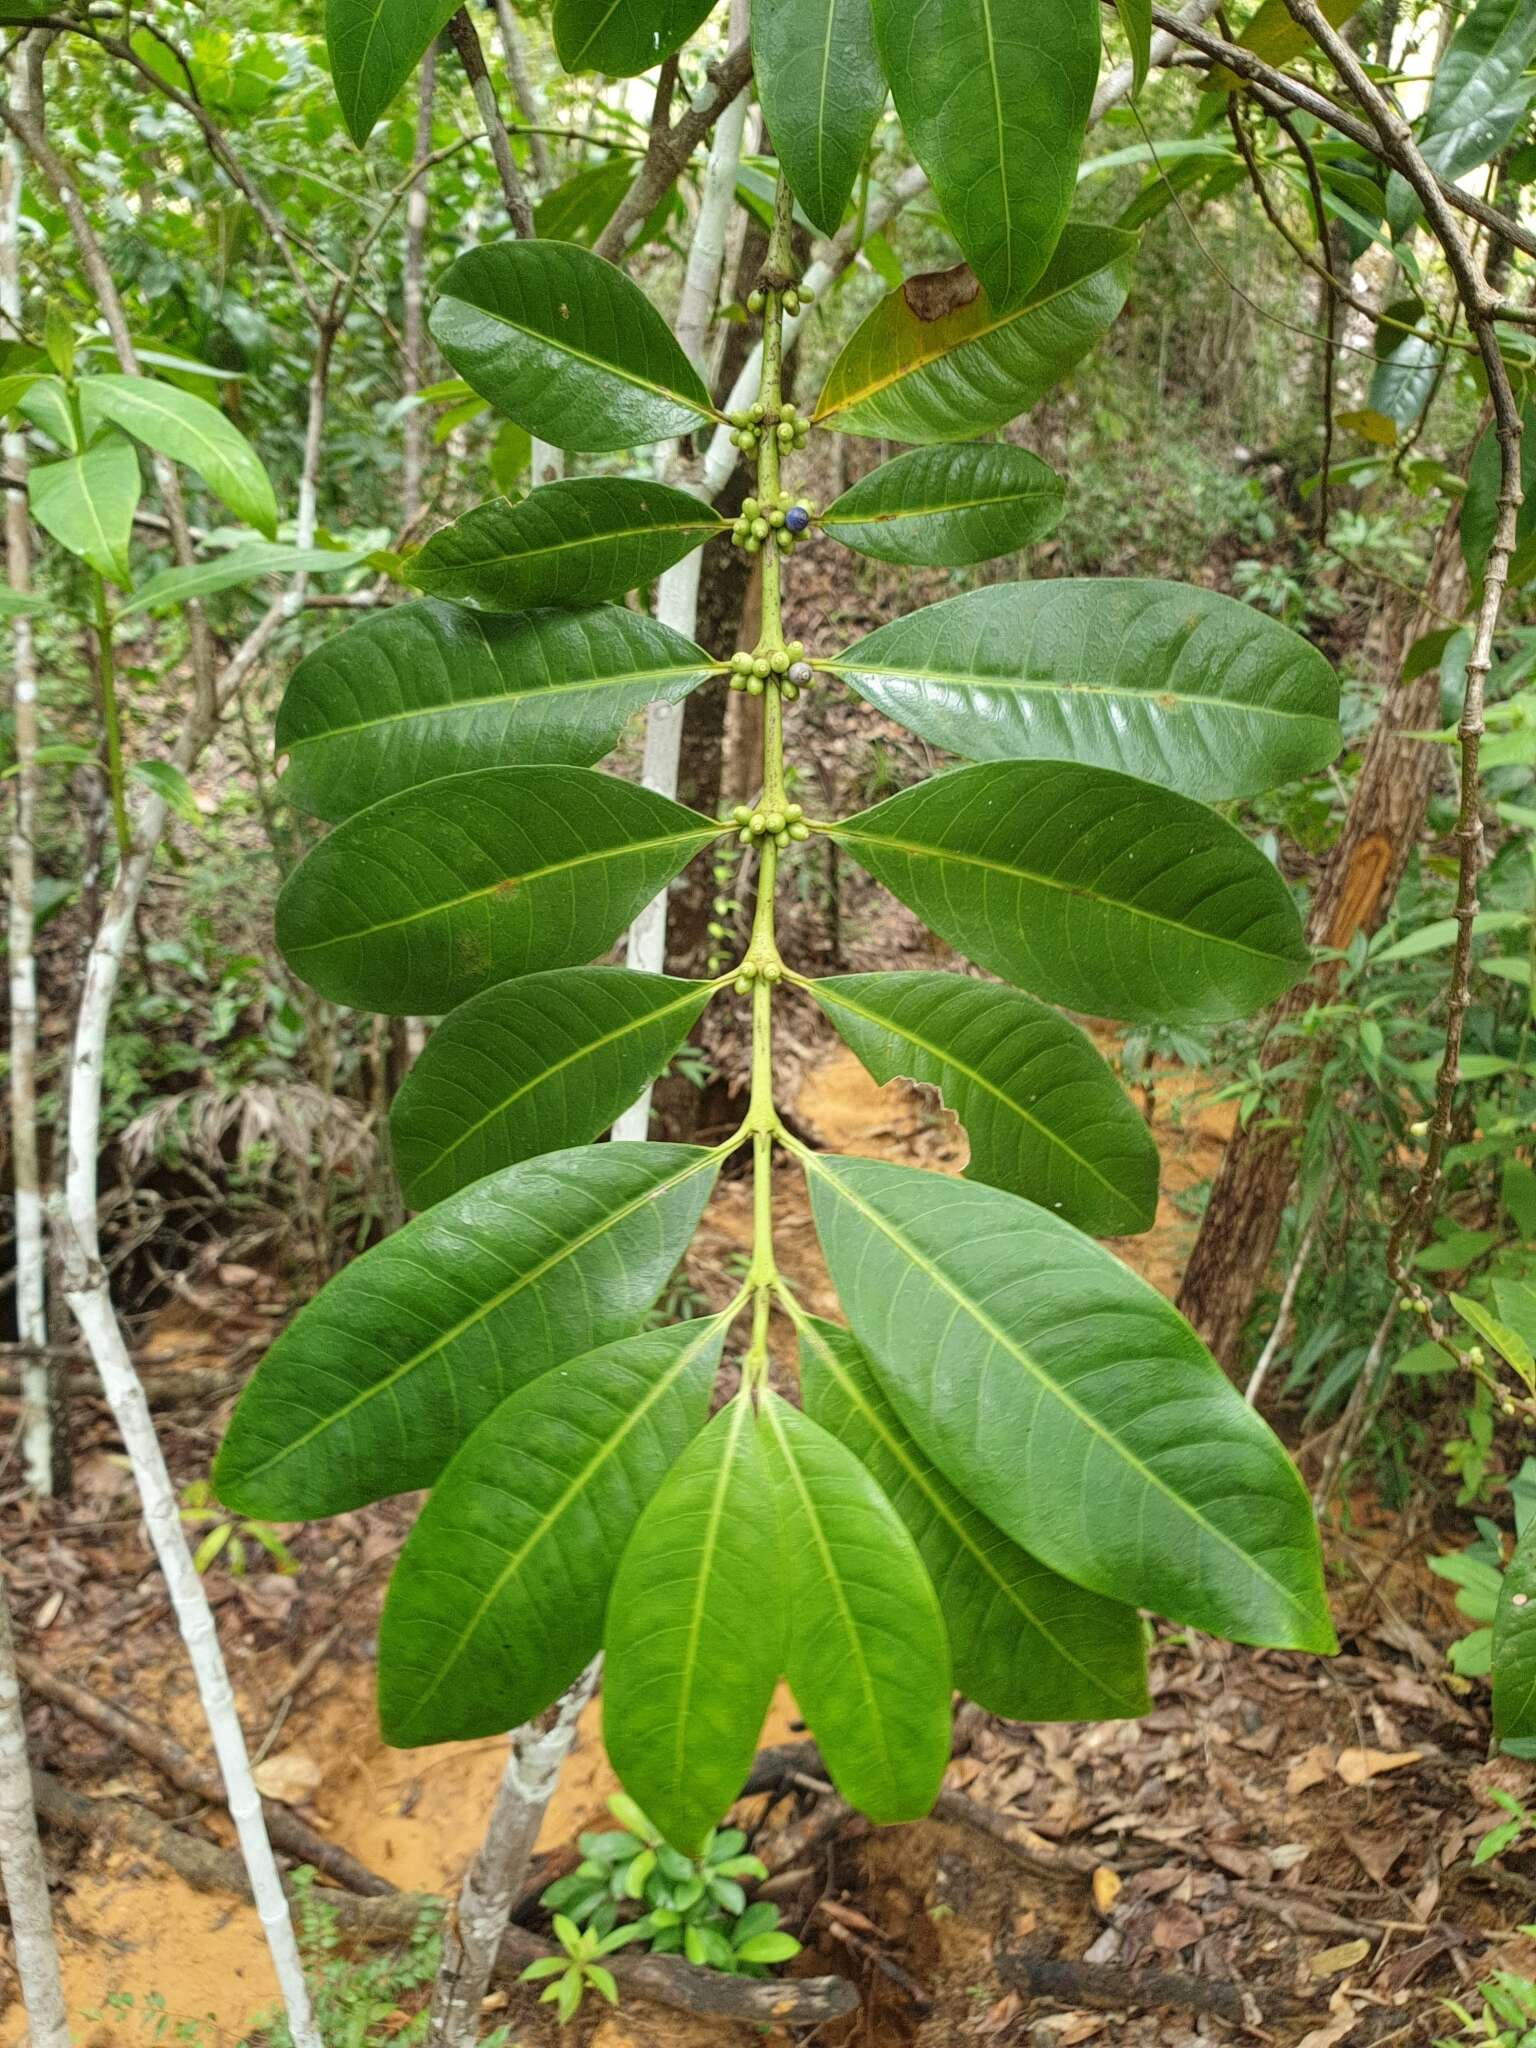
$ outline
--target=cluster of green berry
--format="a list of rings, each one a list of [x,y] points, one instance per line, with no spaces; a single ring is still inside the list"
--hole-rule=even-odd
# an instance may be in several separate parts
[[[792,553],[798,539],[810,528],[814,509],[808,499],[794,499],[788,491],[780,491],[776,502],[770,504],[752,497],[746,498],[732,528],[732,542],[749,554],[756,553],[770,538],[783,553]]]
[[[748,995],[759,972],[757,964],[751,960],[743,962],[733,984],[735,992],[742,996]],[[776,961],[769,961],[761,968],[762,980],[771,983],[777,983],[782,977],[782,966]]]
[[[780,693],[785,700],[793,701],[812,679],[812,669],[804,657],[805,651],[803,642],[793,640],[785,648],[766,654],[739,650],[730,657],[730,688],[753,695],[762,695],[769,677],[778,677]]]
[[[799,411],[791,400],[783,400],[776,416],[770,419],[761,401],[756,401],[748,408],[732,412],[728,417],[733,430],[729,440],[745,454],[754,454],[765,432],[772,431],[781,455],[804,448],[811,424],[810,419]]]
[[[784,311],[791,316],[798,314],[802,307],[814,302],[815,292],[805,285],[787,287],[781,294],[781,303]],[[765,304],[765,292],[759,287],[750,292],[747,301],[747,309],[750,314],[756,315],[761,313]]]
[[[804,822],[803,808],[790,802],[782,809],[756,810],[745,804],[736,805],[731,814],[731,820],[740,827],[739,839],[744,846],[761,839],[772,838],[779,849],[784,849],[793,841],[804,841],[810,837],[810,829]]]

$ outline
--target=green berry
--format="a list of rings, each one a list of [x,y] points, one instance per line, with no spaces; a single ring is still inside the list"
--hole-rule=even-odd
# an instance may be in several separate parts
[[[748,410],[750,419],[754,424],[760,422],[764,418],[765,408],[763,402],[759,400],[752,403]]]
[[[744,827],[738,835],[739,843],[745,846],[751,845],[754,839],[749,827]]]
[[[792,824],[801,821],[804,815],[803,807],[796,803],[786,804],[785,811],[786,819]]]
[[[746,680],[745,688],[748,694],[755,696],[760,696],[764,694],[764,683],[762,679],[754,675]]]
[[[756,314],[762,311],[764,300],[763,292],[759,289],[754,289],[749,293],[747,301],[747,308],[750,313]]]
[[[751,532],[753,536],[760,540],[766,539],[771,530],[770,526],[767,520],[761,517],[754,517],[751,523]]]
[[[765,814],[765,826],[770,833],[777,834],[783,831],[785,827],[785,818],[782,811],[774,810]]]
[[[736,823],[744,825],[749,823],[752,815],[750,806],[743,804],[736,804],[731,813],[731,817]]]
[[[787,653],[782,650],[775,650],[769,657],[770,668],[776,674],[784,674],[790,665]]]
[[[812,304],[815,299],[815,291],[803,283],[799,287],[799,295],[803,304]]]
[[[802,842],[810,837],[810,828],[802,822],[797,821],[788,828],[790,839]]]
[[[781,850],[787,849],[790,842],[789,834],[786,828],[774,836],[776,847]]]
[[[742,975],[738,975],[734,984],[734,991],[740,996],[747,996],[751,991],[751,983]]]
[[[762,978],[769,983],[777,983],[782,977],[782,967],[778,961],[769,961],[762,967]]]
[[[805,654],[805,647],[803,642],[799,640],[793,640],[788,643],[786,650],[791,661],[801,660]]]
[[[793,701],[797,698],[799,693],[795,685],[786,681],[781,685],[780,692],[781,698],[786,701]]]
[[[754,537],[749,534],[741,543],[743,551],[749,555],[754,555],[759,552],[761,543]]]
[[[760,812],[752,812],[750,820],[751,828],[755,835],[761,835],[766,829],[766,816]]]
[[[771,664],[768,657],[760,655],[753,658],[753,674],[761,678],[766,678],[771,672]]]
[[[752,496],[743,500],[740,517],[749,522],[758,516],[760,509],[758,500]]]
[[[785,553],[792,552],[795,544],[794,536],[786,530],[781,529],[775,533],[774,538],[780,550]]]

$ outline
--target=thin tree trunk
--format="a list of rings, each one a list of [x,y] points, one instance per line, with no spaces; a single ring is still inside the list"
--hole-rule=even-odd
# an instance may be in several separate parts
[[[37,981],[34,945],[38,719],[36,662],[32,622],[23,611],[12,620],[14,760],[9,866],[10,1105],[16,1238],[15,1269],[17,1335],[37,1351],[21,1360],[23,1469],[28,1485],[40,1496],[61,1492],[66,1479],[53,1426],[56,1371],[42,1352],[47,1343],[46,1256],[36,1097],[38,1034]],[[24,159],[18,137],[8,134],[0,155],[0,327],[8,340],[21,332],[19,228]],[[31,584],[30,534],[23,485],[27,463],[26,435],[7,428],[0,445],[13,486],[5,494],[5,538],[8,581],[13,591],[26,596]],[[23,37],[9,64],[10,105],[29,113],[36,97],[42,54],[41,37]]]
[[[509,1756],[482,1842],[466,1873],[456,1906],[444,1925],[442,1959],[435,1985],[428,2040],[431,2048],[475,2048],[482,2009],[513,1903],[525,1884],[542,1820],[585,1707],[596,1685],[598,1666],[596,1660],[544,1718],[511,1733]]]
[[[1313,898],[1307,937],[1314,946],[1343,950],[1358,932],[1374,933],[1388,912],[1420,831],[1441,755],[1410,735],[1437,724],[1439,683],[1435,671],[1406,684],[1399,681],[1408,650],[1420,636],[1463,611],[1467,581],[1459,543],[1457,509],[1452,507],[1437,537],[1420,602],[1393,604],[1384,612],[1372,663],[1384,685],[1383,703],[1365,749],[1339,840]],[[1246,1320],[1273,1255],[1296,1170],[1296,1144],[1311,1081],[1304,1074],[1279,1086],[1257,1119],[1235,1133],[1224,1155],[1179,1293],[1178,1305],[1225,1367],[1236,1367]],[[1327,962],[1271,1010],[1262,1063],[1267,1069],[1295,1056],[1295,1040],[1277,1036],[1273,1028],[1326,998],[1337,977],[1336,966]]]
[[[403,380],[405,396],[412,397],[427,383],[424,308],[424,259],[428,205],[427,180],[424,175],[413,182],[406,200],[406,232],[402,295]],[[417,403],[406,414],[403,431],[401,489],[403,530],[410,534],[421,516],[428,420],[425,409]],[[417,120],[413,161],[419,165],[431,152],[436,56],[436,45],[429,45],[419,71]]]
[[[503,59],[516,103],[526,131],[535,183],[540,192],[548,190],[552,182],[552,164],[545,137],[542,132],[545,117],[541,97],[528,72],[521,41],[509,0],[495,0],[495,9]]]
[[[70,2048],[70,2038],[51,1916],[47,1877],[37,1830],[26,1738],[4,1578],[0,1573],[0,1875],[9,1916],[31,2048]]]

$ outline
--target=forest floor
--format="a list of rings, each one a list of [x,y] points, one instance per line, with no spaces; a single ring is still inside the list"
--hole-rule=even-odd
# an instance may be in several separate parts
[[[1134,1724],[1026,1728],[961,1710],[946,1819],[876,1832],[845,1816],[825,1831],[808,1791],[745,1801],[739,1817],[759,1834],[786,1923],[807,1945],[792,1973],[839,1973],[859,1983],[861,2009],[815,2036],[823,2044],[936,2044],[973,2038],[1041,2047],[1258,2040],[1295,2047],[1430,2042],[1448,2023],[1440,2003],[1500,1966],[1536,1974],[1536,1943],[1517,1929],[1536,1909],[1536,1860],[1470,1868],[1472,1847],[1500,1817],[1490,1788],[1529,1789],[1532,1767],[1487,1759],[1486,1698],[1448,1687],[1444,1648],[1458,1630],[1447,1587],[1424,1569],[1424,1554],[1467,1541],[1465,1517],[1386,1511],[1367,1490],[1348,1499],[1327,1535],[1341,1656],[1326,1663],[1165,1631],[1153,1658],[1153,1712]],[[498,1741],[405,1753],[381,1745],[371,1703],[377,1607],[412,1504],[396,1501],[291,1533],[297,1573],[278,1574],[260,1551],[243,1579],[216,1565],[209,1578],[248,1736],[263,1756],[263,1785],[382,1876],[410,1891],[449,1893],[476,1843],[505,1754]],[[236,2048],[273,1993],[254,1911],[227,1895],[194,1888],[145,1849],[48,1830],[68,1995],[85,2048],[147,2048],[156,2016],[205,2022],[198,2048]],[[104,1409],[85,1403],[74,1499],[59,1508],[0,1501],[23,1525],[7,1568],[24,1645],[65,1677],[201,1752],[197,1709]],[[823,1144],[959,1171],[964,1139],[930,1099],[900,1083],[880,1090],[806,1019],[793,1113]],[[256,1349],[289,1309],[280,1283],[252,1269],[213,1268],[158,1318],[139,1357],[145,1371],[199,1373]],[[33,1704],[34,1760],[78,1795],[139,1804],[214,1841],[230,1841],[226,1816],[177,1791],[130,1749],[54,1705]],[[1171,1082],[1156,1106],[1165,1195],[1156,1229],[1116,1248],[1161,1288],[1172,1291],[1193,1229],[1176,1198],[1213,1171],[1229,1122]],[[618,2014],[584,2012],[573,2032],[598,2048],[746,2048],[761,2031],[626,2000]],[[609,1773],[596,1701],[584,1718],[539,1844],[554,1853],[603,1816]],[[689,1285],[718,1300],[748,1240],[747,1183],[725,1181],[689,1260]],[[180,1483],[205,1475],[228,1399],[162,1409],[167,1454]],[[785,1172],[781,1262],[808,1302],[831,1308],[805,1204]],[[1235,2017],[1140,2002],[1171,1987],[1117,1981],[1112,1966],[1192,1977]],[[552,2040],[547,2014],[514,1985],[495,1994],[514,2043]],[[795,1739],[794,1703],[779,1697],[763,1742]],[[14,1999],[0,2017],[2,2048],[18,2048],[25,2026]],[[1042,1960],[1077,1965],[1036,1997]]]

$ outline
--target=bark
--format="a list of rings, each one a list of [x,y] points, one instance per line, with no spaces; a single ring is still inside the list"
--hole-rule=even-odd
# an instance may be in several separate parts
[[[1467,595],[1455,507],[1438,534],[1419,603],[1395,602],[1384,611],[1369,661],[1384,685],[1381,709],[1370,734],[1337,844],[1317,888],[1307,925],[1313,946],[1344,949],[1358,932],[1373,933],[1385,919],[1422,826],[1441,752],[1408,736],[1438,723],[1439,676],[1434,672],[1406,684],[1399,681],[1408,650],[1420,636],[1461,613]],[[1236,1132],[1223,1158],[1178,1297],[1178,1305],[1225,1367],[1236,1367],[1248,1316],[1273,1256],[1295,1174],[1297,1140],[1311,1083],[1303,1075],[1284,1084],[1259,1118]],[[1271,1010],[1262,1062],[1267,1069],[1295,1055],[1295,1040],[1275,1037],[1274,1027],[1326,999],[1337,977],[1337,965],[1326,963]]]
[[[412,185],[406,200],[406,240],[402,288],[403,382],[406,396],[414,396],[427,382],[424,307],[424,258],[428,203],[426,178],[422,175]],[[403,431],[401,488],[403,530],[409,534],[423,513],[422,488],[428,425],[427,411],[418,403],[406,415]],[[419,165],[430,154],[436,62],[436,44],[429,46],[419,70],[414,160]]]
[[[467,8],[461,7],[449,22],[449,31],[469,80],[478,111],[491,148],[506,208],[514,232],[519,239],[531,238],[534,231],[531,202],[511,153],[509,138],[485,64],[482,47]]]
[[[456,1905],[444,1925],[442,1958],[435,1986],[428,2034],[429,2048],[475,2048],[481,2010],[508,1927],[514,1901],[525,1883],[540,1826],[583,1711],[595,1688],[598,1666],[594,1663],[544,1718],[550,1724],[534,1723],[511,1733],[509,1756],[483,1840],[467,1872]]]
[[[548,190],[552,182],[552,165],[543,130],[545,116],[540,96],[527,70],[521,41],[509,0],[495,0],[495,10],[504,63],[527,137],[535,184],[541,192]]]
[[[64,1433],[52,1428],[58,1376],[47,1358],[46,1254],[37,1110],[38,998],[34,945],[38,719],[36,661],[32,622],[23,612],[11,621],[15,758],[9,848],[9,905],[10,1105],[16,1240],[15,1257],[17,1334],[35,1353],[21,1362],[23,1474],[34,1493],[49,1497],[64,1490],[67,1480]],[[8,133],[0,159],[0,324],[8,335],[21,330],[19,227],[24,172],[20,139]],[[5,493],[5,551],[9,587],[25,596],[31,584],[30,534],[23,485],[28,462],[25,434],[9,427],[0,440],[8,477],[17,480]],[[8,90],[11,105],[29,114],[39,94],[42,38],[24,37],[10,60]]]
[[[69,2048],[70,2038],[53,1930],[47,1878],[38,1834],[4,1578],[0,1573],[0,1876],[9,1916],[22,1997],[32,2048]]]

